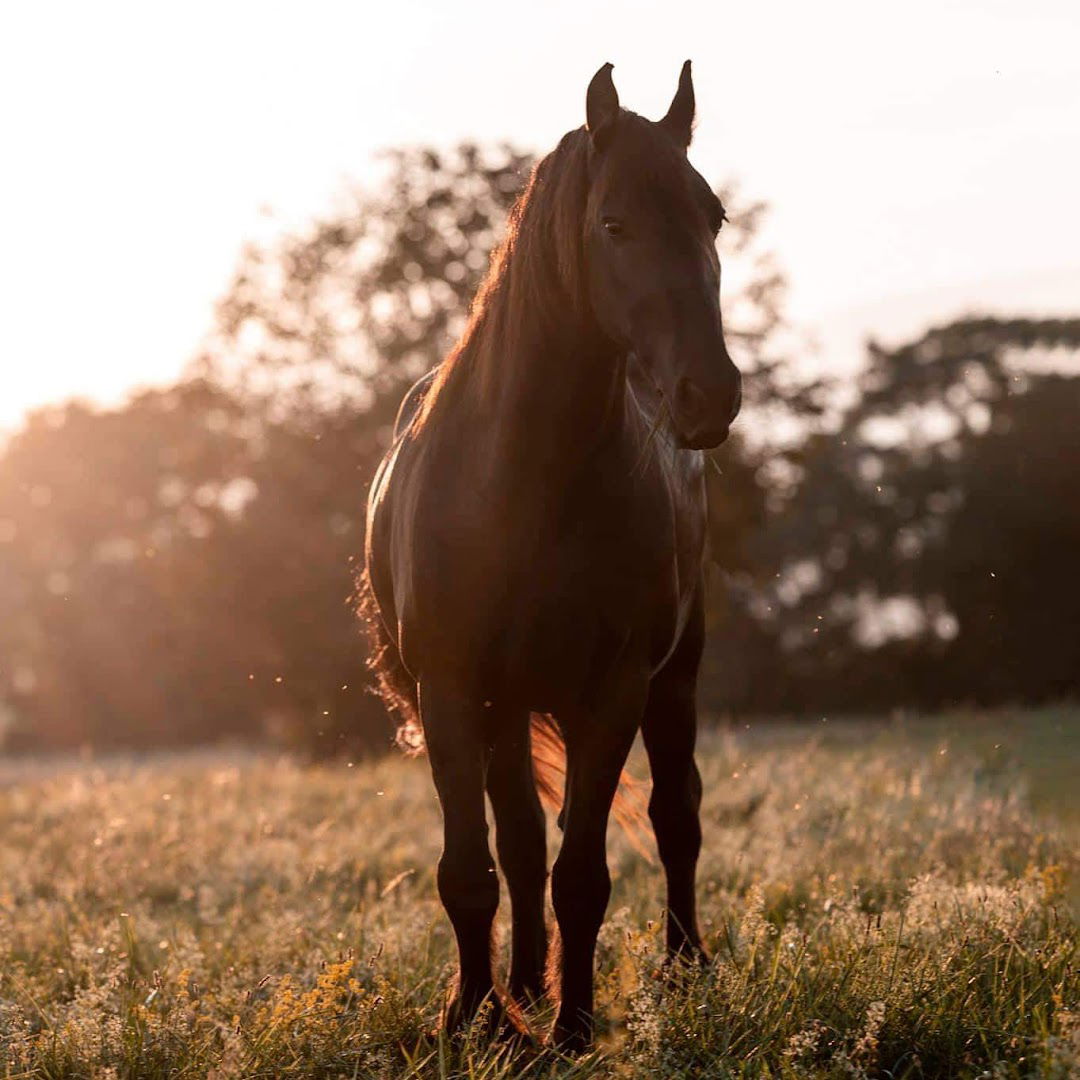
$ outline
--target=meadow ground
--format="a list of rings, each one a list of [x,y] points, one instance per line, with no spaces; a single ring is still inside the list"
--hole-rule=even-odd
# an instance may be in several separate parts
[[[598,951],[599,1049],[577,1062],[539,1050],[517,1055],[472,1036],[449,1041],[431,1035],[452,969],[450,933],[434,893],[439,818],[424,760],[304,767],[288,760],[222,754],[108,763],[6,762],[0,770],[0,1077],[254,1076],[460,1077],[1073,1077],[1080,1076],[1080,711],[955,716],[915,722],[760,724],[713,732],[702,738],[705,844],[700,871],[703,923],[714,962],[707,971],[672,976],[661,967],[661,874],[618,832],[611,835],[612,900]],[[542,1032],[551,1016],[540,1009],[529,1019]],[[505,947],[506,899],[498,922]]]

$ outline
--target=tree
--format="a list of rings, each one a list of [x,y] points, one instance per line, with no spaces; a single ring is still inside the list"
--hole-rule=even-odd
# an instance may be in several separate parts
[[[469,306],[502,233],[504,221],[532,166],[532,156],[505,145],[487,151],[467,142],[448,152],[421,148],[387,153],[388,175],[376,193],[358,187],[346,192],[341,207],[295,235],[281,235],[268,244],[248,246],[230,286],[218,305],[215,332],[198,368],[225,384],[239,386],[250,407],[288,417],[302,425],[341,409],[387,424],[406,389],[450,350],[464,326]]]
[[[204,557],[207,538],[233,530],[251,493],[246,471],[247,454],[236,403],[205,383],[189,382],[172,389],[142,393],[121,410],[99,412],[76,403],[34,414],[0,457],[0,604],[6,617],[0,622],[0,696],[14,704],[19,731],[35,745],[54,746],[82,742],[141,744],[198,739],[215,730],[215,720],[202,706],[214,699],[218,714],[231,708],[226,670],[244,638],[228,633],[214,616],[215,596],[199,586],[209,569]]]
[[[1080,320],[962,319],[891,351],[872,344],[857,396],[837,435],[811,438],[803,452],[803,477],[796,496],[769,526],[767,542],[780,569],[758,603],[783,646],[782,677],[775,680],[779,707],[874,708],[904,702],[931,707],[953,701],[1045,700],[1075,694],[1080,684],[1080,598],[1069,554],[1080,548],[1080,522],[1074,488],[1080,453],[1073,433],[1080,397],[1076,358],[1080,343]],[[1045,360],[1056,353],[1058,370],[1047,370]]]

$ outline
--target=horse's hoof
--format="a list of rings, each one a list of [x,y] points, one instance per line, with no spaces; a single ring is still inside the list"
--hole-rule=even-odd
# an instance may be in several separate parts
[[[668,988],[675,988],[702,972],[707,971],[711,965],[711,958],[701,946],[687,944],[679,948],[668,952],[658,976]]]
[[[685,968],[708,968],[711,964],[711,959],[700,942],[684,942],[680,945],[668,948],[666,960],[669,965],[679,965]]]
[[[438,1030],[447,1035],[452,1036],[465,1032],[479,1021],[487,1034],[493,1035],[504,1020],[505,1013],[501,1004],[495,996],[490,996],[468,1007],[456,993],[445,1005],[440,1021]]]
[[[468,1021],[461,999],[455,995],[445,1003],[434,1032],[435,1035],[443,1034],[447,1036],[456,1035]]]
[[[475,1030],[483,1039],[521,1045],[535,1045],[535,1041],[526,1027],[516,1008],[507,1009],[493,993],[471,1009],[466,1008],[456,994],[445,1006],[436,1034],[442,1033],[449,1036],[462,1035]]]
[[[541,984],[536,986],[511,986],[508,991],[509,1000],[518,1011],[522,1013],[526,1012],[541,1004],[545,1001],[545,993]]]
[[[560,1020],[556,1022],[549,1044],[560,1053],[570,1056],[580,1056],[591,1050],[593,1045],[593,1035],[591,1025],[586,1023],[578,1022],[565,1022]]]
[[[537,1041],[528,1030],[508,1016],[506,1020],[501,1024],[493,1036],[493,1040],[506,1047],[512,1057],[524,1054],[534,1055],[539,1049]]]

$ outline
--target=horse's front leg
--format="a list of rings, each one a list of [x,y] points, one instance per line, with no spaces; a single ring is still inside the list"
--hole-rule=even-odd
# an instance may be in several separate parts
[[[704,622],[700,597],[674,654],[652,680],[642,725],[643,740],[648,754],[653,782],[649,811],[667,882],[667,949],[669,956],[708,962],[698,928],[695,892],[696,868],[702,840],[700,817],[702,783],[694,758],[697,724],[696,683],[704,636]]]
[[[486,999],[491,999],[493,1024],[501,1022],[502,1012],[494,993],[492,975],[491,930],[499,899],[499,885],[488,843],[484,796],[488,752],[483,732],[483,710],[459,696],[421,684],[420,707],[433,778],[443,813],[444,844],[437,875],[439,895],[454,929],[459,952],[459,981],[445,1012],[445,1026],[451,1032],[472,1019]]]
[[[562,724],[567,744],[568,780],[566,790],[564,839],[552,872],[552,897],[561,940],[561,1000],[553,1036],[554,1044],[574,1053],[590,1045],[593,1033],[593,983],[596,940],[610,896],[610,878],[606,857],[606,833],[609,815],[621,773],[639,725],[644,704],[647,678],[643,677],[623,685],[610,708],[569,718]]]

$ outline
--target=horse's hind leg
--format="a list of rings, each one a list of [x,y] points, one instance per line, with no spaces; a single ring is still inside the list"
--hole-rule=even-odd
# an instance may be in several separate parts
[[[653,782],[649,811],[667,881],[667,953],[705,959],[697,923],[695,888],[696,869],[702,838],[699,813],[703,787],[694,757],[696,737],[696,679],[703,645],[704,627],[700,598],[674,654],[652,680],[641,729],[650,764]]]
[[[446,1027],[451,1030],[472,1019],[486,998],[492,999],[493,1019],[499,1011],[493,992],[491,961],[491,930],[499,899],[499,886],[488,844],[484,797],[487,750],[482,730],[482,712],[456,696],[434,692],[426,685],[420,687],[421,711],[433,777],[441,805],[444,824],[444,847],[437,874],[439,894],[453,927],[459,948],[460,970],[458,987],[446,1011]]]
[[[547,947],[544,905],[544,893],[547,874],[545,817],[537,791],[531,760],[529,718],[527,711],[517,715],[496,718],[499,728],[487,775],[487,788],[495,816],[498,859],[509,888],[512,904],[512,935],[509,992],[516,1001],[525,1004],[542,996]]]

